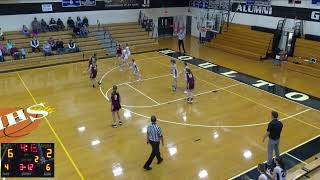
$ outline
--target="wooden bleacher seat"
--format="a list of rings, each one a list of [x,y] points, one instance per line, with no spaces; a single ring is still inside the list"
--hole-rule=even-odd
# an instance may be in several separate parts
[[[250,26],[235,24],[231,24],[227,32],[223,32],[222,34],[218,34],[215,39],[210,42],[206,43],[209,47],[213,47],[221,50],[251,59],[259,60],[265,56],[271,39],[273,35],[268,33],[253,31]]]
[[[292,180],[296,180],[301,178],[305,176],[309,173],[315,170],[320,167],[320,159],[317,159],[313,161],[306,165],[302,168],[295,171],[286,175],[288,176],[285,178]]]
[[[297,39],[295,46],[294,54],[293,57],[289,57],[288,59],[288,63],[287,68],[290,70],[305,74],[307,74],[316,77],[320,77],[320,42],[302,39]],[[315,63],[311,63],[304,60],[308,59],[307,60],[312,58],[315,58],[319,60]]]

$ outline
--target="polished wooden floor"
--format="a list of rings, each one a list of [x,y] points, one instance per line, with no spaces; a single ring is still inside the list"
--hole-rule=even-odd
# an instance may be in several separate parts
[[[82,72],[87,68],[87,63],[79,63],[8,73],[0,74],[0,107],[28,107],[38,102],[43,102],[56,110],[48,116],[47,120],[43,119],[38,128],[28,135],[14,142],[55,142],[56,155],[55,161],[56,167],[54,179],[85,179],[92,180],[119,179],[142,180],[147,179],[160,180],[228,179],[266,160],[267,144],[262,142],[271,110],[277,110],[280,114],[280,118],[293,117],[285,119],[281,143],[281,152],[285,151],[318,135],[320,131],[320,112],[305,107],[249,87],[215,74],[192,67],[196,80],[195,94],[204,93],[196,98],[194,104],[188,105],[184,100],[184,78],[179,76],[178,90],[175,94],[171,90],[171,79],[169,65],[169,58],[156,52],[133,55],[141,71],[144,81],[136,82],[131,70],[119,71],[115,66],[116,58],[98,61],[99,70],[97,78],[102,79],[101,89],[91,87],[88,76]],[[242,58],[206,47],[202,47],[193,37],[186,41],[187,52],[192,55],[230,68],[248,74],[307,93],[320,98],[319,79],[294,72],[288,71],[284,68],[276,67],[267,61],[259,62]],[[152,171],[145,172],[142,167],[149,155],[151,149],[145,142],[145,129],[149,122],[149,115],[156,115],[163,130],[166,145],[160,148],[165,161],[160,165],[154,163]],[[110,105],[104,96],[113,84],[119,84],[119,90],[122,96],[122,102],[126,110],[121,111],[121,115],[125,119],[122,127],[115,129],[111,127],[111,120]],[[177,49],[176,39],[164,39],[159,41],[161,47]],[[252,155],[246,159],[243,154],[250,151]],[[206,93],[218,88],[224,88],[218,92]],[[94,145],[90,143],[95,140],[99,140],[100,144]],[[85,127],[85,131],[79,132],[78,127]],[[178,67],[181,71],[183,67],[179,61]],[[303,114],[294,115],[306,110]],[[248,127],[243,125],[253,125]]]

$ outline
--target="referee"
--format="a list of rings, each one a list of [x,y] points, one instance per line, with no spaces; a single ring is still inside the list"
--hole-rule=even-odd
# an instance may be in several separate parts
[[[181,45],[185,54],[186,53],[184,45],[184,41],[185,35],[184,31],[181,29],[177,35],[178,35],[178,42],[179,52],[181,52]]]
[[[160,139],[163,146],[164,144],[164,142],[161,128],[156,124],[156,116],[151,116],[151,123],[147,128],[147,144],[151,143],[150,144],[152,147],[152,151],[149,158],[146,162],[144,166],[145,171],[146,170],[150,170],[152,169],[150,166],[155,156],[157,157],[158,163],[159,165],[163,160],[163,158],[161,158],[159,147],[160,141]]]

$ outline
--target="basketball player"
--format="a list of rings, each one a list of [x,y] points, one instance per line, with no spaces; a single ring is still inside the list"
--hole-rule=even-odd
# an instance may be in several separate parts
[[[175,59],[171,59],[171,66],[170,64],[171,70],[171,74],[173,75],[173,79],[172,90],[173,91],[175,92],[177,88],[177,83],[178,73],[176,64],[176,60]]]
[[[122,52],[121,44],[117,42],[116,49],[116,57],[117,55],[119,62],[120,60],[120,64],[121,64],[121,60]]]
[[[133,73],[136,77],[138,80],[139,81],[141,81],[141,75],[138,67],[134,59],[132,59],[133,69]]]
[[[194,84],[194,77],[190,69],[186,69],[187,73],[186,72],[187,84],[187,103],[191,104],[193,100],[193,96]]]
[[[260,174],[258,178],[258,180],[268,180],[268,177],[266,173],[266,169],[264,164],[258,164],[258,167],[257,168]]]
[[[119,93],[117,91],[117,87],[115,84],[113,87],[113,93],[112,91],[110,99],[111,101],[111,109],[112,113],[113,121],[112,127],[115,128],[117,128],[116,119],[116,113],[118,118],[119,124],[120,125],[122,125],[122,122],[120,116],[119,111],[121,108],[121,106],[120,101],[121,101]]]
[[[95,82],[97,82],[99,86],[101,84],[100,82],[96,80],[97,72],[98,71],[96,61],[92,61],[92,62],[89,66],[90,75],[89,77],[92,83],[92,87],[95,88]]]
[[[270,176],[272,180],[286,180],[286,173],[284,163],[282,157],[280,157],[275,159],[274,158],[274,163],[275,161],[276,166],[271,174],[268,170],[267,172],[269,176]]]
[[[123,61],[121,66],[124,66],[124,64],[127,64],[130,69],[130,65],[128,61],[129,57],[129,51],[126,50],[128,49],[124,46],[123,45],[122,52],[122,61]]]
[[[184,92],[186,95],[187,91],[187,74],[186,76],[187,72],[187,69],[189,69],[188,65],[185,61],[184,63],[184,67],[183,71],[185,76],[186,88]]]
[[[129,60],[129,58],[131,54],[131,53],[128,43],[127,43],[125,48],[128,58]],[[131,68],[129,61],[128,63],[128,67]]]

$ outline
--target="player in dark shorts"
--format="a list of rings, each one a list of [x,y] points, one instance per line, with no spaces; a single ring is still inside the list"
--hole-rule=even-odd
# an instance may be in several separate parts
[[[121,56],[122,58],[122,45],[121,44],[117,42],[116,49],[116,55],[118,59],[118,63],[120,64],[117,64],[117,60],[115,64],[115,65],[119,65],[121,67],[122,62],[121,58],[122,60]]]
[[[193,92],[195,83],[194,81],[194,77],[190,69],[186,69],[187,86],[187,103],[192,103],[193,99]]]
[[[117,128],[116,119],[116,113],[118,118],[119,122],[119,125],[122,125],[122,122],[120,116],[119,111],[121,108],[121,103],[120,105],[121,99],[119,93],[117,91],[117,87],[115,84],[113,87],[113,93],[112,91],[110,99],[111,105],[111,109],[113,120],[112,128],[113,126],[113,128]]]
[[[95,82],[97,82],[99,86],[101,84],[100,82],[96,80],[97,72],[98,72],[97,65],[95,61],[93,61],[89,66],[89,71],[90,75],[89,77],[92,83],[92,87],[95,88]]]

